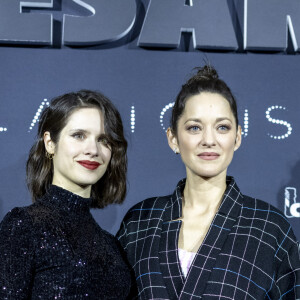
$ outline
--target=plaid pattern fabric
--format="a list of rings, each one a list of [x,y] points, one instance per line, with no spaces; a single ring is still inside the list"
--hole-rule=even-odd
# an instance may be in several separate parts
[[[181,217],[182,190],[185,184],[185,179],[179,182],[173,194],[169,196],[146,199],[133,207],[126,215],[117,236],[127,254],[129,262],[135,273],[138,292],[135,296],[139,299],[238,299],[300,299],[300,272],[299,247],[290,225],[284,215],[277,209],[265,202],[242,195],[232,177],[228,177],[226,190],[221,205],[193,262],[186,278],[184,278],[179,261],[177,247],[181,221],[176,220]]]

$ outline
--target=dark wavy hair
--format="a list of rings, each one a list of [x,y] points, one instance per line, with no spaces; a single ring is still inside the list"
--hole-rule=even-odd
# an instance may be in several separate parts
[[[36,141],[30,151],[26,166],[27,178],[27,185],[32,196],[33,202],[42,197],[47,191],[53,180],[53,167],[52,160],[46,157],[46,151],[44,143],[44,133],[49,130],[51,139],[56,144],[59,140],[60,134],[62,130],[66,125],[71,114],[76,110],[87,107],[98,108],[103,112],[105,133],[112,152],[110,162],[106,171],[102,178],[91,187],[92,208],[102,208],[113,203],[122,203],[125,197],[126,193],[127,153],[127,142],[124,136],[122,120],[118,111],[108,98],[98,92],[87,90],[79,90],[81,91],[68,93],[53,99],[48,107],[42,112],[39,123]]]
[[[183,113],[185,108],[185,104],[190,97],[197,95],[203,92],[206,92],[219,94],[225,98],[228,102],[235,119],[236,125],[237,126],[239,125],[236,100],[230,89],[224,81],[220,79],[216,70],[210,65],[206,65],[200,68],[195,68],[198,72],[190,78],[182,87],[176,98],[176,100],[172,112],[170,128],[175,136],[177,136],[177,127],[178,121]]]

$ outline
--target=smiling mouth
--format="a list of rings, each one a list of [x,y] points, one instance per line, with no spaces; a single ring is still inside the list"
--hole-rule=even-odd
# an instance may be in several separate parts
[[[218,153],[210,152],[204,152],[200,154],[197,156],[204,160],[214,160],[218,158],[219,158],[220,155]]]
[[[84,160],[82,161],[78,161],[78,163],[87,169],[92,170],[94,170],[98,168],[101,164],[97,162],[93,161]]]

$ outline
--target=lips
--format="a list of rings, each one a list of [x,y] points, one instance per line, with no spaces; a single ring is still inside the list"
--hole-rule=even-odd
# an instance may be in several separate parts
[[[213,160],[217,159],[220,155],[218,153],[212,152],[205,152],[201,153],[197,156],[204,160]]]
[[[101,164],[97,162],[93,161],[85,160],[80,160],[82,161],[77,161],[79,164],[86,168],[90,170],[94,170],[98,168]]]

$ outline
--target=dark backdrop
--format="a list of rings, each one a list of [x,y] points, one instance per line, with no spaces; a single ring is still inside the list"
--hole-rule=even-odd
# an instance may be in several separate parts
[[[139,48],[136,44],[146,4],[140,4],[137,22],[132,32],[120,41],[109,45],[80,48],[70,48],[58,45],[51,47],[35,47],[2,45],[0,51],[0,220],[12,207],[28,205],[31,201],[25,185],[25,165],[28,153],[35,137],[37,126],[30,126],[39,107],[43,101],[67,92],[82,89],[100,90],[112,100],[121,112],[129,145],[128,195],[124,204],[111,206],[103,210],[95,210],[93,214],[101,226],[112,233],[116,232],[125,213],[133,204],[147,197],[171,193],[180,179],[185,176],[185,170],[179,156],[174,155],[168,147],[164,128],[168,126],[170,114],[169,104],[173,102],[182,84],[188,77],[194,67],[199,66],[208,61],[219,71],[219,75],[228,83],[237,99],[239,108],[239,117],[244,131],[242,145],[236,153],[228,173],[234,176],[242,192],[270,203],[286,213],[299,240],[300,238],[300,208],[292,210],[290,205],[300,203],[297,192],[300,188],[300,123],[299,118],[300,108],[299,93],[300,63],[298,54],[250,52],[239,51],[233,52],[209,51],[205,52],[191,49],[190,35],[183,35],[179,49],[172,50],[152,49]],[[134,128],[131,128],[131,115],[132,105],[135,111]]]

